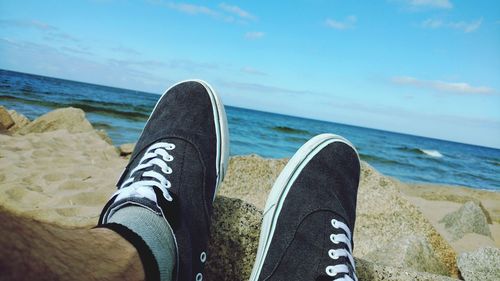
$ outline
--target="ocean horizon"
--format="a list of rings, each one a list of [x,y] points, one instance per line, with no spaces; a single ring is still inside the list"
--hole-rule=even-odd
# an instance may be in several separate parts
[[[268,158],[289,158],[302,144],[315,135],[326,132],[341,135],[350,140],[357,148],[361,159],[366,161],[384,174],[394,177],[402,181],[465,186],[474,188],[500,191],[500,150],[496,148],[463,143],[377,129],[262,111],[226,105],[230,135],[230,155],[256,154]],[[95,128],[105,130],[116,145],[135,142],[139,135],[146,120],[160,95],[156,94],[82,82],[5,70],[0,70],[0,104],[25,115],[32,120],[56,108],[72,106],[84,110],[89,120]]]

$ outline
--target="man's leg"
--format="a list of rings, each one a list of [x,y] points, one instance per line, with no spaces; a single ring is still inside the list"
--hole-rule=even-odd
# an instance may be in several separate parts
[[[224,107],[213,89],[204,81],[186,81],[173,86],[158,101],[136,145],[130,161],[118,183],[118,190],[104,207],[97,228],[89,230],[71,230],[16,217],[0,210],[0,245],[2,253],[0,259],[1,273],[8,272],[15,278],[25,280],[174,280],[179,281],[202,280],[207,256],[207,246],[213,203],[217,189],[223,178],[228,164],[228,130]]]
[[[345,281],[357,280],[354,261],[352,254],[357,192],[360,174],[359,158],[353,145],[341,137],[330,134],[324,134],[315,137],[302,146],[287,164],[277,179],[266,202],[258,250],[250,281],[274,280],[278,281],[285,280],[304,281],[309,280],[324,281],[328,280]]]
[[[154,109],[136,145],[130,160],[117,185],[118,189],[103,209],[99,221],[98,227],[111,229],[131,243],[137,250],[142,262],[147,280],[177,281],[202,280],[207,256],[207,246],[212,210],[212,204],[218,187],[224,176],[228,161],[228,134],[226,117],[224,107],[215,92],[206,82],[193,80],[179,83],[170,88],[160,99]]]
[[[116,233],[108,229],[67,229],[15,215],[0,207],[0,280],[144,280],[144,273],[138,253],[132,245]]]

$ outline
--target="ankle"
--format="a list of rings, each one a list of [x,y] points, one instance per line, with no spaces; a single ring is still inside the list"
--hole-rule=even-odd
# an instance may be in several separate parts
[[[120,208],[114,212],[107,222],[103,226],[116,232],[132,244],[137,249],[146,274],[146,279],[151,280],[170,280],[172,276],[176,262],[176,253],[175,238],[169,225],[163,217],[145,208],[131,205]]]

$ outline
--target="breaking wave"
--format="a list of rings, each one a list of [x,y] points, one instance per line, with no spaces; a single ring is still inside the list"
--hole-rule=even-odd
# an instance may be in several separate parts
[[[442,158],[443,156],[443,155],[440,151],[436,150],[428,149],[414,148],[403,146],[405,147],[399,147],[398,150],[408,152],[415,154],[425,155],[428,156],[436,158]]]

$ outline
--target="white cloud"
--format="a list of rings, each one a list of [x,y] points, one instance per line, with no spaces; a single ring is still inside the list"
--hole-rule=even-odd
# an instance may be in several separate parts
[[[325,20],[325,23],[328,27],[339,30],[344,30],[354,28],[357,21],[357,17],[353,15],[351,15],[342,21],[341,21],[330,19],[329,18]]]
[[[443,92],[446,92],[460,94],[491,94],[495,91],[491,88],[483,86],[473,86],[467,83],[463,82],[448,82],[436,80],[423,80],[412,77],[404,76],[394,77],[390,80],[395,84],[411,86],[415,87]]]
[[[84,56],[66,48],[60,49],[47,45],[21,41],[15,41],[10,39],[0,38],[0,67],[17,71],[26,72],[67,79],[107,85],[124,88],[141,90],[151,92],[160,92],[167,82],[171,82],[163,76],[152,73],[150,67],[141,67],[137,64],[124,64],[108,61],[95,60],[95,57]]]
[[[216,63],[195,61],[188,59],[176,59],[174,60],[170,60],[168,63],[168,67],[171,68],[180,69],[184,69],[191,72],[201,70],[199,69],[208,70],[214,70],[220,68],[220,65]]]
[[[449,9],[453,8],[453,4],[448,0],[406,0],[407,4],[415,8],[434,8]]]
[[[421,24],[422,27],[427,28],[431,28],[433,29],[442,27],[444,24],[445,23],[441,20],[435,19],[425,19]]]
[[[201,5],[179,2],[168,1],[160,0],[148,0],[149,3],[165,7],[169,9],[191,15],[203,15],[208,16],[215,19],[224,21],[230,23],[240,23],[245,24],[249,21],[256,21],[258,18],[254,15],[238,6],[224,3],[219,4],[217,7],[213,8]]]
[[[134,49],[122,46],[118,46],[116,47],[110,48],[111,51],[125,54],[132,55],[141,55],[141,52],[138,51]]]
[[[316,92],[304,90],[299,90],[280,87],[256,83],[238,82],[232,81],[221,81],[220,84],[226,87],[243,91],[249,91],[254,93],[269,94],[278,94],[297,95],[301,95],[322,94]]]
[[[52,31],[57,30],[57,28],[53,26],[46,23],[35,20],[0,20],[0,26],[7,27],[29,28],[37,29],[39,30],[46,31]]]
[[[451,28],[463,30],[466,33],[472,32],[476,30],[481,26],[482,22],[483,19],[481,18],[477,20],[472,22],[466,22],[460,21],[462,22],[457,22],[449,23],[449,25]]]
[[[200,5],[198,5],[183,3],[167,2],[165,5],[171,9],[179,11],[185,13],[193,15],[196,15],[201,14],[215,17],[219,15],[217,12],[207,7]]]
[[[237,6],[233,5],[229,5],[225,3],[221,3],[219,6],[221,9],[228,13],[233,14],[243,19],[250,20],[256,20],[257,18],[256,16],[248,12]]]
[[[93,53],[89,51],[76,48],[69,47],[65,46],[61,47],[61,50],[72,53],[76,54],[85,55],[94,55]]]
[[[203,15],[210,16],[216,18],[220,17],[220,14],[215,10],[202,5],[191,4],[187,3],[183,3],[170,1],[158,0],[147,0],[150,4],[162,6],[172,10],[175,10],[179,12],[191,15]]]
[[[241,70],[241,72],[253,75],[264,76],[269,75],[266,73],[251,67],[243,67],[239,70]]]
[[[0,68],[9,69],[25,72],[34,73],[73,80],[84,81],[100,84],[152,92],[160,92],[166,84],[175,82],[165,78],[165,73],[170,71],[184,75],[200,74],[202,76],[221,67],[218,63],[196,61],[185,59],[159,60],[155,59],[141,59],[142,56],[132,59],[121,59],[110,56],[97,56],[81,48],[74,48],[66,46],[58,47],[26,41],[22,41],[5,38],[0,38]]]
[[[33,29],[43,33],[45,36],[44,38],[48,40],[62,40],[67,41],[78,42],[79,40],[75,37],[67,33],[63,32],[58,28],[54,26],[47,23],[36,20],[26,20],[14,19],[8,20],[2,19],[4,20],[0,20],[0,27],[13,28],[29,29]]]
[[[121,67],[131,67],[135,66],[147,68],[152,68],[165,67],[168,65],[167,64],[161,61],[157,60],[132,60],[112,59],[108,59],[108,63],[111,65]]]
[[[245,38],[250,40],[254,40],[262,38],[265,34],[264,32],[255,31],[253,32],[248,32],[245,34]]]
[[[438,19],[428,19],[424,20],[421,24],[422,27],[427,28],[433,29],[442,28],[448,28],[453,29],[460,30],[466,33],[468,33],[472,32],[476,30],[481,26],[483,19],[481,18],[474,21],[468,22],[463,21],[455,22],[446,22],[442,20]]]

